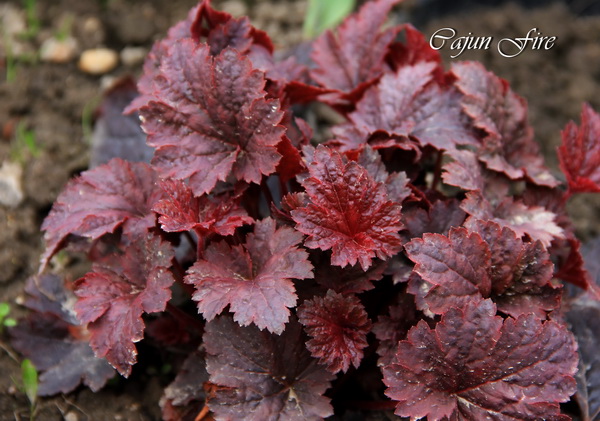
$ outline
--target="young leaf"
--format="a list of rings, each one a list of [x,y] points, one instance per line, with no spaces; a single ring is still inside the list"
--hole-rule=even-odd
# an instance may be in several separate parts
[[[309,0],[303,26],[304,38],[311,39],[320,34],[325,30],[334,27],[343,19],[352,12],[355,6],[355,0],[334,0],[325,2],[318,0]]]
[[[237,180],[259,183],[262,175],[274,173],[281,156],[277,151],[277,146],[284,134],[285,128],[279,124],[283,116],[276,99],[266,99],[264,74],[253,68],[249,58],[228,47],[215,57],[211,57],[209,49],[206,45],[197,45],[192,39],[185,39],[169,47],[168,54],[163,58],[157,80],[163,81],[154,91],[154,98],[138,110],[143,119],[142,125],[148,136],[148,144],[157,148],[153,161],[163,176],[189,180],[189,185],[197,196],[210,192],[218,180],[225,180],[231,173]]]
[[[562,143],[558,150],[558,155],[561,169],[566,175],[570,194],[581,192],[600,192],[600,115],[593,110],[588,104],[584,104],[581,113],[581,123],[579,127],[572,121],[568,123],[562,133]]]
[[[136,361],[137,350],[134,343],[143,339],[144,325],[141,314],[163,311],[171,295],[170,287],[175,280],[169,270],[174,253],[169,244],[162,242],[159,237],[151,234],[131,240],[123,254],[114,254],[102,263],[95,263],[89,273],[75,283],[75,294],[80,298],[74,308],[82,323],[89,323],[90,343],[97,357],[105,357],[123,376],[128,377],[131,372],[131,367]]]
[[[192,190],[179,180],[167,179],[160,182],[160,186],[165,192],[168,199],[159,200],[152,209],[160,215],[159,221],[164,231],[173,232],[196,230],[201,232],[205,235],[213,233],[221,235],[232,235],[237,227],[254,222],[252,218],[248,216],[246,212],[234,199],[227,195],[221,197],[204,195],[200,197],[194,197]]]
[[[220,314],[228,304],[236,322],[243,326],[254,323],[261,329],[267,328],[270,332],[281,334],[290,315],[289,309],[296,305],[297,298],[292,279],[313,278],[312,266],[308,259],[308,253],[296,246],[302,241],[302,234],[288,227],[276,228],[275,221],[269,218],[256,223],[253,234],[248,234],[245,245],[230,245],[224,242],[209,245],[204,253],[204,258],[199,260],[189,269],[184,282],[195,285],[196,290],[192,297],[198,304],[198,311],[209,321]]]
[[[323,395],[334,376],[317,364],[304,345],[306,338],[303,334],[301,325],[292,318],[280,336],[258,330],[255,326],[241,327],[228,316],[220,316],[207,324],[204,339],[207,355],[207,369],[210,375],[210,381],[218,386],[215,397],[210,399],[208,404],[218,421],[234,419],[243,419],[249,421],[278,420],[301,421],[317,421],[334,414],[328,398]]]
[[[23,385],[24,390],[33,408],[37,400],[38,384],[38,376],[37,369],[29,359],[24,359],[21,365],[21,374]]]
[[[569,420],[568,416],[560,415],[558,403],[567,401],[575,389],[574,375],[577,370],[576,344],[573,337],[564,326],[552,321],[542,322],[533,315],[523,315],[516,319],[509,318],[505,320],[495,315],[496,309],[490,300],[469,302],[463,309],[453,308],[444,314],[441,321],[433,330],[423,321],[409,331],[407,340],[399,342],[393,362],[383,368],[384,382],[388,388],[385,394],[397,402],[395,414],[415,419],[425,417],[430,421],[439,421],[449,419],[496,419],[500,420],[519,419]]]
[[[359,366],[363,356],[363,349],[368,345],[366,337],[371,327],[371,323],[365,310],[359,299],[355,296],[351,295],[344,296],[329,289],[324,297],[315,297],[304,302],[297,312],[300,324],[304,325],[306,333],[312,338],[306,344],[312,356],[319,359],[320,363],[325,365],[328,371],[335,373],[341,370],[345,372],[349,369],[350,365]]]
[[[117,227],[122,226],[125,232],[143,231],[155,225],[155,215],[151,210],[152,205],[161,197],[162,191],[156,187],[157,175],[151,167],[144,163],[132,163],[116,158],[105,164],[83,173],[77,178],[69,182],[54,204],[49,214],[44,221],[42,227],[45,232],[46,249],[42,257],[40,271],[42,271],[51,257],[61,248],[69,235],[79,236],[96,239],[107,233],[113,232]]]
[[[297,224],[296,229],[309,236],[304,244],[309,248],[332,249],[332,264],[338,266],[354,265],[359,262],[364,271],[370,267],[374,256],[384,260],[400,250],[400,239],[398,232],[401,228],[399,205],[389,200],[384,186],[376,182],[362,166],[352,161],[345,164],[339,154],[321,146],[316,149],[314,158],[309,167],[310,177],[302,182],[312,203],[307,206],[291,211],[292,217]]]

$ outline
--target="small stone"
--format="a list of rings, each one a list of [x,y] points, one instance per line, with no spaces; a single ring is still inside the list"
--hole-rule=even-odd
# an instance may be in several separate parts
[[[22,168],[20,164],[8,161],[4,161],[0,169],[0,204],[10,207],[16,207],[24,200],[24,195],[21,184]]]
[[[64,421],[79,421],[79,417],[76,412],[71,411],[64,415]]]
[[[99,75],[107,73],[114,69],[117,66],[119,59],[117,52],[107,48],[99,48],[95,49],[90,49],[83,52],[79,61],[79,67],[83,72],[95,75]]]
[[[62,40],[52,37],[45,40],[40,47],[40,57],[42,61],[57,63],[65,63],[73,60],[76,55],[78,47],[77,42],[73,37],[68,37]]]
[[[120,53],[120,57],[121,61],[125,66],[130,67],[134,67],[140,65],[144,60],[147,54],[147,49],[143,47],[125,47]]]

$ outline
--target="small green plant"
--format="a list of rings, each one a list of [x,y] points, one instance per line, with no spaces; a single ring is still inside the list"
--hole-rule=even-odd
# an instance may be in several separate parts
[[[354,0],[330,0],[326,1],[320,0],[309,0],[303,28],[305,38],[310,39],[314,38],[327,29],[334,27],[354,10],[356,1]]]
[[[38,17],[37,8],[37,0],[23,0],[23,6],[25,10],[27,26],[27,30],[20,35],[26,39],[31,39],[36,37],[39,32],[41,27],[41,23]]]
[[[69,13],[62,21],[56,33],[55,34],[55,38],[59,41],[63,42],[69,37],[71,33],[74,20],[74,16]]]
[[[4,302],[0,302],[0,332],[2,332],[4,327],[12,327],[16,325],[16,321],[13,317],[9,317],[10,311],[10,306],[8,303]]]
[[[37,402],[38,378],[37,370],[33,364],[29,359],[24,359],[21,365],[21,370],[22,384],[23,390],[27,396],[30,402],[30,420],[33,420],[34,415],[35,411],[35,407]]]
[[[35,157],[39,156],[41,150],[37,143],[35,133],[32,129],[28,129],[26,123],[21,120],[17,125],[11,149],[11,159],[15,162],[19,162],[23,163],[29,156]]]

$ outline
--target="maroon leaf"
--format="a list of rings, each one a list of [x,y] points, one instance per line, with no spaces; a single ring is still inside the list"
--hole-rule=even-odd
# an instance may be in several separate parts
[[[304,325],[306,333],[312,338],[306,344],[312,356],[319,359],[320,363],[325,365],[328,371],[335,373],[341,370],[345,372],[349,369],[350,365],[359,366],[363,357],[363,349],[368,345],[366,337],[371,327],[371,323],[363,306],[358,298],[352,295],[344,296],[329,289],[324,297],[315,297],[304,302],[297,312],[300,324]]]
[[[358,13],[347,18],[337,29],[337,36],[330,30],[323,33],[313,44],[312,58],[316,66],[311,71],[311,77],[323,87],[340,91],[340,94],[333,94],[325,98],[328,103],[348,105],[359,99],[365,89],[377,80],[383,72],[385,64],[384,60],[390,44],[398,32],[398,28],[393,28],[380,32],[380,28],[387,18],[391,8],[400,0],[379,0],[366,3]]]
[[[206,363],[200,352],[192,352],[184,362],[176,377],[165,389],[163,395],[160,400],[160,405],[163,411],[163,419],[169,420],[169,417],[165,416],[169,409],[174,409],[174,407],[183,412],[187,412],[188,408],[194,407],[194,403],[205,401],[206,395],[204,389],[204,384],[208,382],[208,374],[206,370]],[[180,420],[184,417],[174,418]]]
[[[150,210],[154,203],[161,197],[162,193],[155,185],[157,176],[151,167],[143,163],[132,163],[116,158],[105,164],[85,172],[79,177],[69,182],[54,204],[42,227],[45,232],[46,249],[41,260],[40,273],[49,260],[63,245],[69,235],[73,235],[96,239],[122,225],[125,232],[142,231],[155,225],[155,214]]]
[[[383,164],[380,153],[367,145],[361,152],[357,161],[361,166],[365,168],[374,180],[385,185],[389,199],[399,204],[411,195],[411,190],[408,186],[409,181],[405,172],[393,172],[390,175]]]
[[[390,47],[390,58],[396,68],[415,64],[421,62],[434,62],[440,64],[439,72],[441,78],[443,70],[441,67],[442,60],[439,51],[432,48],[428,39],[420,32],[410,24],[405,24],[400,26],[404,33],[405,43],[399,42],[393,43]]]
[[[478,234],[469,232],[464,228],[455,228],[450,230],[448,237],[438,234],[424,234],[422,239],[415,239],[405,245],[405,249],[409,258],[416,263],[414,270],[426,281],[436,286],[429,292],[427,302],[431,311],[438,314],[442,314],[453,306],[460,306],[482,296],[489,297],[492,290],[492,281],[488,273],[491,260],[490,252],[486,244]]]
[[[479,190],[483,191],[485,187],[485,183],[484,172],[476,156],[472,151],[466,150],[456,150],[450,154],[455,161],[443,165],[444,172],[442,176],[444,183],[469,191],[474,190]]]
[[[207,354],[207,368],[210,375],[210,381],[218,386],[215,397],[209,400],[208,404],[217,420],[242,419],[249,421],[278,420],[298,421],[319,420],[334,414],[328,398],[323,395],[334,376],[318,365],[316,360],[312,358],[304,345],[306,339],[303,334],[301,325],[292,319],[280,336],[258,330],[255,326],[241,327],[228,316],[220,316],[207,324],[204,339]]]
[[[380,357],[377,365],[382,366],[390,364],[393,360],[398,342],[405,339],[409,329],[417,323],[418,319],[414,299],[410,294],[402,294],[398,303],[388,308],[389,315],[380,315],[377,321],[373,326],[372,330],[379,342],[377,352]]]
[[[557,215],[540,206],[528,206],[520,201],[516,201],[509,197],[499,203],[492,205],[479,191],[475,192],[469,192],[461,204],[461,208],[473,217],[484,220],[489,220],[497,223],[501,226],[509,228],[516,232],[519,237],[527,235],[532,239],[541,241],[544,246],[548,247],[554,238],[564,238],[564,231],[555,221]]]
[[[40,372],[38,394],[43,397],[60,393],[69,393],[82,383],[94,391],[100,390],[115,373],[113,369],[105,359],[96,357],[88,341],[88,331],[76,320],[73,307],[76,299],[72,292],[65,288],[63,280],[54,275],[45,275],[28,279],[25,289],[28,295],[25,304],[32,311],[25,320],[21,320],[16,328],[11,329],[12,344],[15,349],[31,360]]]
[[[573,336],[562,326],[552,321],[542,322],[533,315],[523,315],[516,319],[509,318],[505,320],[495,315],[496,309],[490,300],[469,302],[464,309],[451,308],[432,331],[423,320],[408,332],[408,339],[399,343],[393,362],[383,368],[384,382],[388,388],[385,394],[397,402],[395,414],[415,419],[425,417],[430,421],[487,419],[568,420],[568,416],[560,415],[558,403],[567,401],[575,389],[574,375],[577,369],[576,346]]]
[[[485,70],[481,64],[476,62],[453,63],[452,72],[457,79],[456,85],[465,95],[462,99],[462,106],[467,115],[471,117],[475,126],[487,133],[482,145],[479,149],[479,158],[492,170],[503,173],[511,179],[521,179],[525,177],[536,184],[553,187],[559,184],[545,166],[537,144],[533,138],[533,131],[527,120],[527,110],[525,101],[513,92],[506,81]]]
[[[387,262],[377,261],[367,270],[365,271],[358,265],[344,267],[332,266],[328,263],[317,264],[313,259],[316,267],[315,274],[315,280],[322,286],[344,295],[359,293],[370,290],[374,288],[372,281],[378,281],[383,277],[383,273],[387,266]]]
[[[116,254],[101,264],[95,263],[92,268],[93,270],[75,283],[75,294],[80,298],[74,308],[82,323],[89,323],[88,328],[91,334],[90,343],[98,357],[105,357],[126,378],[131,372],[131,367],[136,361],[137,352],[134,343],[143,339],[144,323],[141,317],[143,313],[162,312],[171,296],[170,287],[175,280],[168,269],[174,254],[169,244],[161,242],[160,238],[153,235],[134,239],[127,247],[124,254]]]
[[[222,197],[210,196],[194,197],[192,190],[179,180],[168,179],[160,182],[161,187],[169,198],[157,202],[152,209],[160,215],[159,220],[164,231],[171,232],[176,232],[194,230],[198,231],[205,235],[213,233],[221,235],[232,235],[237,227],[252,223],[253,219],[247,215],[246,211],[233,199],[226,195]]]
[[[466,216],[465,212],[460,209],[458,200],[452,199],[447,200],[436,200],[427,211],[421,208],[414,207],[403,210],[403,222],[409,232],[410,238],[420,237],[425,233],[432,233],[447,234],[450,228],[460,226],[464,221]]]
[[[238,52],[228,48],[215,57],[211,57],[208,47],[184,39],[169,47],[168,53],[163,59],[157,80],[161,81],[153,93],[153,99],[140,108],[144,129],[148,135],[148,144],[157,148],[153,161],[163,176],[181,179],[189,178],[189,184],[196,196],[211,191],[218,180],[225,180],[231,173],[236,179],[257,183],[263,174],[273,174],[281,156],[277,151],[277,145],[282,139],[285,129],[279,124],[283,116],[277,100],[265,98],[265,81],[263,73],[253,68],[249,59]]]
[[[461,95],[455,89],[443,89],[434,81],[434,72],[438,66],[432,62],[423,62],[410,66],[401,67],[396,73],[388,73],[383,76],[378,84],[368,89],[357,105],[356,110],[349,115],[350,122],[333,128],[333,132],[337,137],[335,143],[345,150],[359,149],[368,141],[370,136],[378,132],[384,132],[387,137],[405,139],[409,137],[416,139],[421,146],[430,145],[441,150],[453,150],[457,144],[476,144],[477,141],[466,124],[466,120],[462,114],[460,104]]]
[[[332,249],[332,264],[338,266],[354,265],[359,262],[364,271],[370,266],[374,257],[385,259],[400,251],[400,239],[398,233],[401,227],[400,218],[400,206],[389,200],[384,186],[374,180],[362,166],[352,161],[344,164],[341,155],[321,146],[316,149],[314,159],[309,166],[310,178],[306,179],[303,183],[311,202],[308,206],[292,211],[292,216],[297,225],[296,229],[309,236],[304,244],[309,248]]]
[[[198,311],[209,321],[224,310],[228,304],[234,315],[235,321],[244,326],[254,322],[260,329],[266,328],[270,331],[279,334],[283,331],[290,314],[289,308],[296,306],[297,297],[292,279],[313,278],[312,266],[308,260],[308,253],[296,246],[302,241],[302,235],[291,228],[285,227],[276,229],[275,221],[269,218],[256,223],[253,234],[248,234],[245,245],[231,246],[224,242],[212,244],[206,249],[203,259],[197,261],[188,271],[184,282],[195,285],[196,291],[192,297],[198,304]]]
[[[572,121],[568,123],[562,133],[562,143],[558,150],[560,166],[567,178],[569,193],[588,192],[600,192],[600,115],[593,110],[588,104],[584,104],[581,113],[581,123],[579,127]]]

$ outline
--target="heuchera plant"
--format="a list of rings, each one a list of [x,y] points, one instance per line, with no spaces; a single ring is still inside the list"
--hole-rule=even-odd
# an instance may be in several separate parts
[[[200,419],[209,411],[216,420],[315,420],[375,409],[393,409],[398,416],[431,420],[570,420],[559,407],[576,392],[577,342],[566,321],[563,282],[575,284],[596,300],[597,287],[584,269],[579,244],[565,211],[566,200],[574,193],[600,191],[600,116],[586,104],[579,125],[568,123],[558,155],[567,183],[557,180],[544,165],[528,121],[526,104],[505,82],[475,62],[454,63],[448,71],[420,33],[408,24],[381,29],[396,0],[369,1],[334,32],[328,31],[313,42],[310,64],[292,56],[280,61],[267,34],[251,26],[247,18],[236,19],[214,9],[204,0],[150,52],[130,112],[137,112],[154,155],[150,164],[114,158],[69,182],[44,222],[46,246],[40,275],[57,252],[67,246],[88,252],[92,271],[71,283],[50,274],[30,279],[27,304],[34,312],[13,332],[14,342],[42,371],[40,394],[71,391],[81,381],[97,391],[112,374],[111,366],[127,378],[136,362],[138,340],[160,348],[179,371],[160,402],[165,420]],[[317,146],[305,117],[317,102],[333,108],[345,121],[328,129],[332,138]],[[581,387],[576,398],[579,403],[599,393]],[[62,352],[38,352],[51,346]]]

